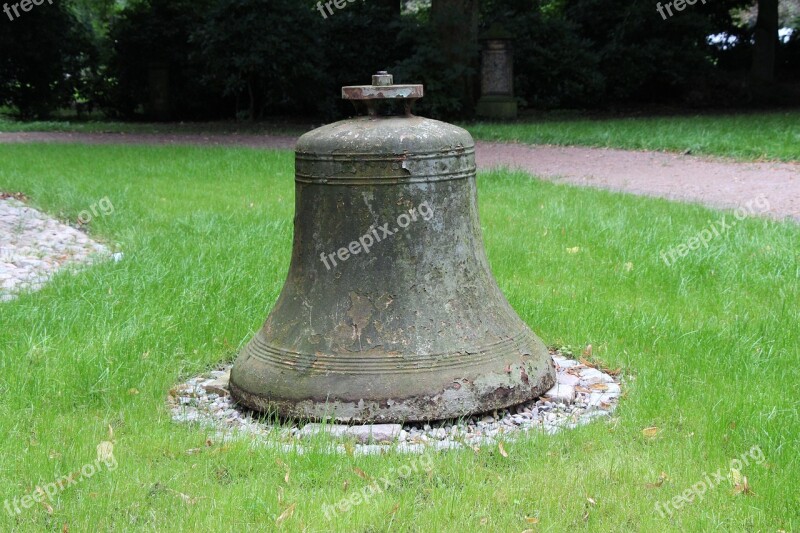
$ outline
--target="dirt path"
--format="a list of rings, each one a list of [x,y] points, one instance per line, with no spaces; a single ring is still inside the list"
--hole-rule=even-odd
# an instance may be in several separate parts
[[[704,204],[709,206],[735,208],[755,200],[760,195],[766,197],[770,207],[763,213],[778,219],[788,217],[800,221],[800,163],[744,163],[726,159],[689,156],[657,152],[641,152],[611,149],[477,142],[477,160],[480,168],[503,166],[522,169],[534,175],[556,181]],[[0,143],[53,142],[96,144],[136,144],[230,146],[289,149],[294,148],[295,138],[259,135],[149,134],[84,133],[0,133]]]

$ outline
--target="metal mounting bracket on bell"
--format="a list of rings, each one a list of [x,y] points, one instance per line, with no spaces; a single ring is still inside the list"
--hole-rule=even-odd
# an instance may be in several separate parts
[[[252,408],[286,417],[361,422],[437,420],[499,409],[536,398],[555,384],[554,365],[546,347],[511,308],[494,280],[485,255],[478,216],[474,141],[466,130],[446,123],[410,115],[410,103],[424,95],[422,85],[394,85],[391,74],[378,72],[370,86],[343,87],[342,97],[366,105],[368,115],[330,124],[302,135],[296,146],[296,200],[292,259],[285,285],[264,326],[241,352],[231,373],[231,392],[237,401]],[[402,100],[406,114],[384,117],[378,104]]]
[[[394,85],[392,75],[385,71],[380,71],[372,77],[372,85],[366,86],[348,86],[342,87],[342,98],[352,101],[357,111],[362,111],[362,106],[366,107],[368,115],[375,117],[378,113],[378,103],[399,100],[403,102],[405,114],[410,116],[414,102],[424,96],[424,87],[418,84],[410,85]]]

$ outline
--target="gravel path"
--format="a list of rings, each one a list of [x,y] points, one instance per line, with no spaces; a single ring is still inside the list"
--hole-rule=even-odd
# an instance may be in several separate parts
[[[112,255],[106,247],[93,241],[84,233],[62,223],[34,209],[27,207],[17,199],[4,197],[0,193],[0,303],[15,298],[16,293],[22,290],[37,290],[54,274],[61,269],[90,263],[97,258]]]
[[[477,142],[477,158],[480,169],[501,166],[522,169],[536,176],[556,181],[705,204],[712,207],[739,208],[763,194],[770,206],[763,214],[779,219],[790,218],[800,221],[800,163],[752,162],[739,162],[728,159],[678,155],[670,153],[629,151],[613,149]],[[31,132],[27,133],[0,133],[0,143],[27,142],[57,142],[99,144],[148,144],[226,146],[293,149],[296,138],[256,135],[145,134]]]

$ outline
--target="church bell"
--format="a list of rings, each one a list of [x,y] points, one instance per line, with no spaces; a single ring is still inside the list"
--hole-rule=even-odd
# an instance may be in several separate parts
[[[341,94],[365,113],[361,116],[327,125],[304,134],[296,144],[296,185],[293,252],[286,283],[264,326],[239,354],[231,373],[231,392],[238,402],[256,410],[292,418],[354,422],[400,422],[455,418],[518,404],[540,396],[555,384],[554,364],[544,344],[515,313],[499,289],[485,255],[477,207],[475,143],[466,129],[411,114],[412,103],[423,96],[422,85],[395,85],[390,74],[378,72],[371,85],[344,87]]]

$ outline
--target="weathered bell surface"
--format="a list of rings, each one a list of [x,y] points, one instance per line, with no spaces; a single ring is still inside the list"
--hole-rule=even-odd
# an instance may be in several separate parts
[[[493,410],[536,398],[554,384],[554,366],[545,346],[510,307],[492,276],[483,247],[477,207],[474,141],[466,130],[449,124],[410,115],[410,103],[424,94],[421,85],[392,85],[392,76],[382,72],[373,77],[373,86],[343,87],[343,97],[367,109],[368,115],[327,125],[301,136],[296,146],[296,203],[293,252],[288,278],[273,310],[262,328],[239,355],[231,375],[232,394],[237,401],[257,410],[290,417],[360,422],[434,420]],[[383,116],[380,108],[391,101],[405,104],[405,115]]]

